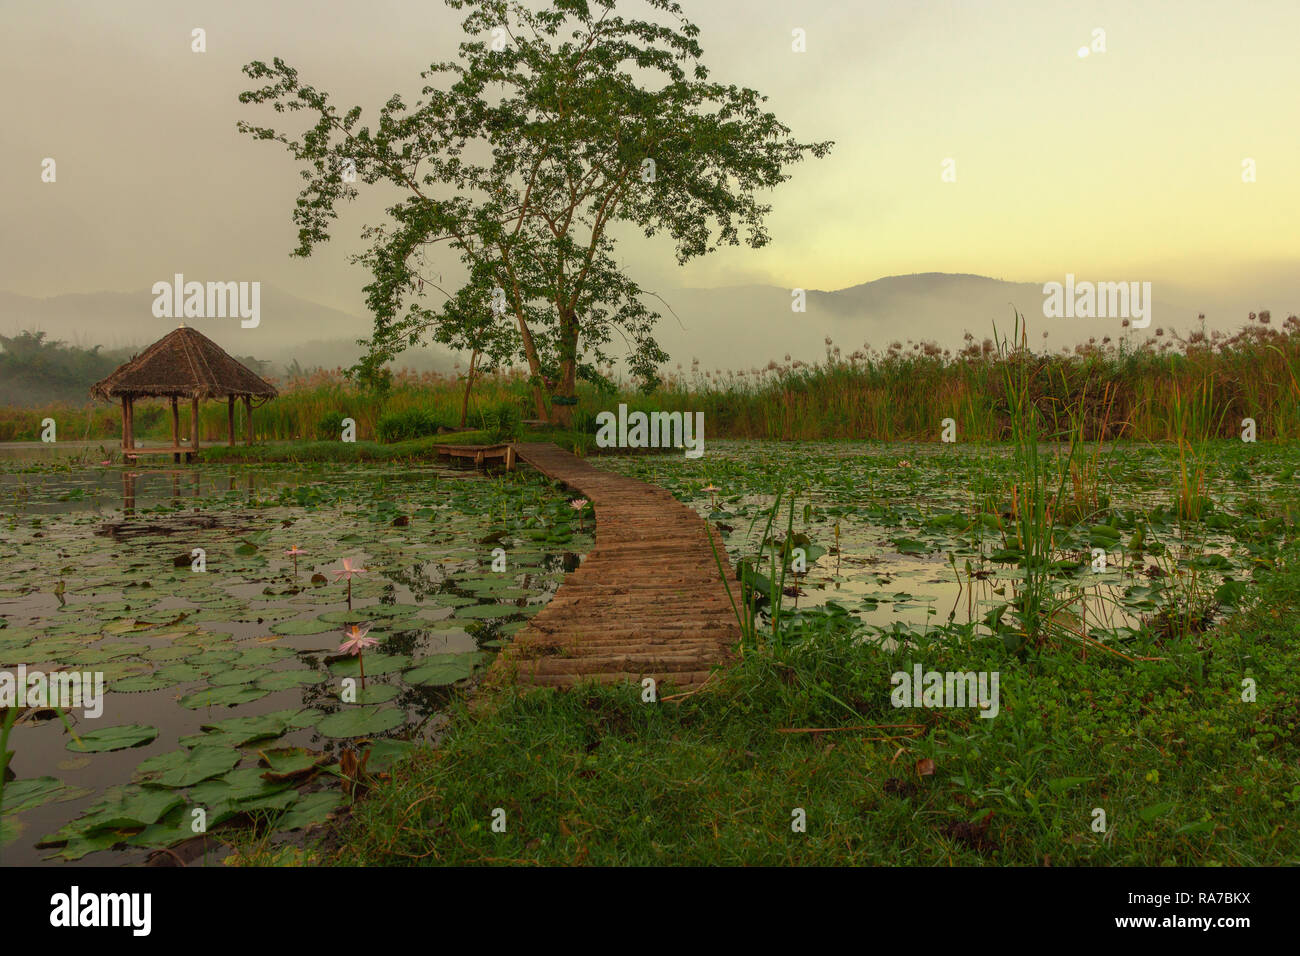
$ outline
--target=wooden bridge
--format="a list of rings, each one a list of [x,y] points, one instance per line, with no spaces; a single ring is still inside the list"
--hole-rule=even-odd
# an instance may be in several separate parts
[[[684,691],[700,688],[716,666],[728,661],[741,636],[708,536],[712,535],[733,593],[739,591],[721,537],[692,510],[661,488],[599,469],[549,443],[517,443],[512,447],[518,458],[591,501],[596,515],[596,544],[577,570],[565,577],[557,594],[515,637],[496,662],[522,684],[565,687],[587,679],[610,683],[654,677],[658,685],[669,683]]]

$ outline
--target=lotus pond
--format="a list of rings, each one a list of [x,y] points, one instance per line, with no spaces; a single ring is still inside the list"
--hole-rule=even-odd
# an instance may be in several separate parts
[[[562,492],[535,474],[520,472],[494,478],[433,466],[202,466],[132,470],[14,459],[0,468],[0,672],[72,670],[104,675],[103,715],[93,720],[74,708],[66,717],[39,705],[21,711],[7,743],[13,755],[0,818],[0,860],[8,864],[78,860],[102,864],[139,862],[150,852],[194,837],[192,809],[203,807],[209,831],[226,821],[263,824],[284,835],[319,822],[345,802],[354,759],[362,758],[368,773],[380,770],[417,741],[435,736],[452,686],[467,680],[554,592],[591,544],[591,516],[575,513]],[[358,657],[338,652],[353,624],[380,642]],[[344,560],[366,572],[341,581]]]
[[[757,456],[752,443],[714,441],[704,458],[692,461],[680,455],[600,459],[601,465],[661,485],[722,529],[728,550],[760,598],[770,605],[774,553],[786,555],[781,603],[786,634],[836,618],[870,638],[894,643],[929,634],[937,628],[1010,637],[1016,597],[1024,585],[1029,560],[1013,519],[1013,452],[1005,445],[767,443]],[[1251,598],[1251,578],[1258,569],[1271,566],[1300,523],[1300,448],[1224,441],[1203,449],[1194,517],[1178,508],[1185,463],[1173,448],[1133,444],[1093,449],[1068,475],[1052,530],[1050,573],[1054,625],[1089,640],[1142,651],[1174,625],[1201,630]],[[794,546],[804,549],[806,571],[796,576],[791,557]],[[779,514],[766,524],[780,493]],[[1046,457],[1065,453],[1045,445]]]
[[[451,694],[547,600],[592,544],[590,514],[574,513],[562,491],[527,471],[494,477],[430,466],[201,466],[134,471],[46,461],[6,463],[0,474],[0,671],[25,666],[100,671],[108,686],[102,719],[70,715],[75,738],[53,711],[37,707],[23,713],[7,744],[14,753],[0,821],[0,859],[12,864],[45,860],[126,863],[193,837],[191,811],[204,807],[209,827],[255,821],[285,840],[347,803],[358,758],[380,771],[418,741],[437,737]],[[764,605],[765,624],[779,608],[785,636],[814,635],[829,624],[887,645],[938,636],[1008,638],[1033,563],[1016,531],[1016,465],[1007,446],[715,442],[700,461],[677,454],[593,459],[599,465],[666,487],[721,529],[731,557]],[[1125,654],[1143,654],[1173,632],[1200,632],[1253,599],[1255,572],[1273,565],[1300,522],[1296,448],[1224,442],[1205,449],[1196,472],[1194,510],[1186,504],[1186,460],[1171,448],[1131,445],[1096,450],[1077,462],[1053,519],[1048,575],[1054,629]],[[363,654],[366,684],[355,700],[339,699],[344,680],[361,676],[358,660],[337,650],[350,626],[366,626],[381,643]],[[367,570],[350,583],[337,579],[344,560]],[[777,554],[791,573],[773,589]],[[508,558],[504,574],[491,570],[496,548]],[[795,547],[808,559],[798,576],[790,559]],[[201,547],[206,570],[193,570]]]

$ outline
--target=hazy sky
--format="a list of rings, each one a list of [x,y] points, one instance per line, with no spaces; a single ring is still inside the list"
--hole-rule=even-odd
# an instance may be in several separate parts
[[[967,272],[1032,282],[1074,274],[1102,280],[1163,280],[1195,286],[1300,259],[1300,131],[1295,100],[1300,87],[1300,2],[1112,2],[684,0],[715,79],[756,87],[801,140],[836,139],[831,157],[793,167],[793,179],[772,196],[771,245],[762,251],[728,250],[679,269],[667,241],[634,239],[621,248],[633,275],[650,288],[766,282],[830,290],[893,274],[928,271]],[[432,0],[79,0],[0,0],[0,211],[0,289],[30,295],[109,290],[136,291],[180,271],[193,279],[257,280],[360,314],[365,272],[345,262],[365,221],[378,219],[380,196],[345,209],[330,243],[307,261],[288,258],[296,236],[288,214],[302,182],[286,152],[236,133],[237,119],[282,120],[265,109],[238,105],[244,62],[281,56],[341,105],[361,104],[371,118],[391,92],[418,95],[421,68],[454,54],[461,15]],[[42,158],[57,160],[57,183],[41,183]],[[207,53],[189,51],[194,27],[207,30]],[[1107,52],[1077,55],[1103,28]],[[807,53],[791,52],[791,30],[807,31]],[[1256,160],[1258,182],[1242,183],[1242,159]],[[955,159],[956,183],[941,181],[943,159]],[[629,16],[645,7],[620,3]]]

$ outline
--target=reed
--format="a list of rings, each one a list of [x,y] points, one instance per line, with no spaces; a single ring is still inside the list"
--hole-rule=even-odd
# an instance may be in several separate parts
[[[882,349],[863,348],[846,355],[829,341],[823,362],[771,361],[765,367],[728,371],[676,367],[650,395],[628,382],[611,393],[583,383],[579,390],[581,411],[609,409],[621,402],[642,411],[703,411],[710,436],[742,439],[935,441],[942,418],[956,419],[962,441],[1005,440],[1012,428],[1006,392],[1006,358],[993,340],[969,338],[956,352],[929,343],[895,342]],[[1292,316],[1278,327],[1262,312],[1234,335],[1194,333],[1184,339],[1162,334],[1139,348],[1122,341],[1084,344],[1066,353],[1030,352],[1027,334],[1017,348],[1031,371],[1028,400],[1047,415],[1045,427],[1064,430],[1058,417],[1082,394],[1092,396],[1080,423],[1083,436],[1177,442],[1179,412],[1204,379],[1214,382],[1212,403],[1202,411],[1214,424],[1210,437],[1234,437],[1243,418],[1255,419],[1261,441],[1300,439],[1300,317]],[[337,370],[276,381],[282,395],[256,411],[257,438],[275,440],[336,438],[326,427],[346,416],[356,420],[359,438],[374,438],[379,417],[419,408],[441,421],[459,422],[464,386],[460,376],[397,372],[387,394],[380,396],[354,385]],[[43,417],[55,417],[62,437],[108,441],[120,435],[120,418],[116,407],[64,405],[27,409],[0,408],[0,440],[38,441]],[[467,419],[476,425],[484,412],[507,401],[525,407],[527,378],[519,371],[477,376]],[[136,434],[151,441],[169,438],[170,418],[162,402],[137,406]],[[227,428],[225,404],[208,402],[201,411],[201,439],[208,442],[224,440]],[[242,442],[244,424],[240,415],[237,435]]]

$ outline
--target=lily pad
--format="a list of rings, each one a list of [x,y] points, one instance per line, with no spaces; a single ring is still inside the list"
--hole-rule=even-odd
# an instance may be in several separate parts
[[[138,724],[131,724],[94,730],[78,734],[79,739],[70,739],[67,744],[67,749],[74,752],[87,753],[106,752],[130,748],[151,742],[159,734],[156,727]]]
[[[45,776],[36,778],[17,780],[7,783],[4,788],[3,813],[7,815],[17,813],[50,802],[60,802],[80,798],[90,792],[82,788],[68,785],[53,777]]]
[[[191,750],[181,750],[173,751],[147,759],[137,766],[133,779],[138,782],[169,788],[187,787],[230,771],[240,760],[242,756],[238,750],[212,745],[200,745]]]
[[[310,619],[308,620],[293,620],[277,622],[271,625],[270,630],[274,633],[282,635],[292,635],[297,636],[318,634],[340,630],[338,624],[318,619]]]
[[[476,651],[471,653],[438,655],[422,659],[413,667],[403,672],[403,679],[412,684],[427,686],[447,686],[470,676],[480,656]]]
[[[218,687],[210,686],[191,692],[180,699],[181,706],[190,709],[199,709],[217,706],[233,706],[257,700],[270,692],[260,687],[239,684],[230,686]]]
[[[262,775],[264,779],[276,781],[292,779],[306,775],[331,760],[329,755],[308,750],[301,747],[285,747],[259,751],[259,756],[268,769]]]
[[[282,710],[260,715],[229,718],[225,720],[202,724],[201,729],[231,736],[239,741],[235,746],[240,746],[257,740],[278,737],[290,730],[308,726],[321,716],[321,711],[311,708],[300,710]]]
[[[318,683],[327,679],[326,675],[317,670],[304,668],[271,672],[257,680],[256,686],[273,692],[306,685]]]
[[[336,790],[323,790],[301,796],[283,815],[276,819],[274,824],[277,830],[286,832],[323,824],[328,818],[329,814],[343,804],[343,795]]]
[[[321,720],[317,725],[316,730],[324,736],[335,738],[346,738],[366,736],[390,730],[404,722],[405,712],[397,708],[373,705],[348,707]]]
[[[398,671],[410,665],[410,658],[404,655],[391,655],[379,653],[371,653],[363,656],[366,676],[377,676]],[[329,671],[337,677],[360,677],[360,664],[354,655],[333,660],[329,665]]]

